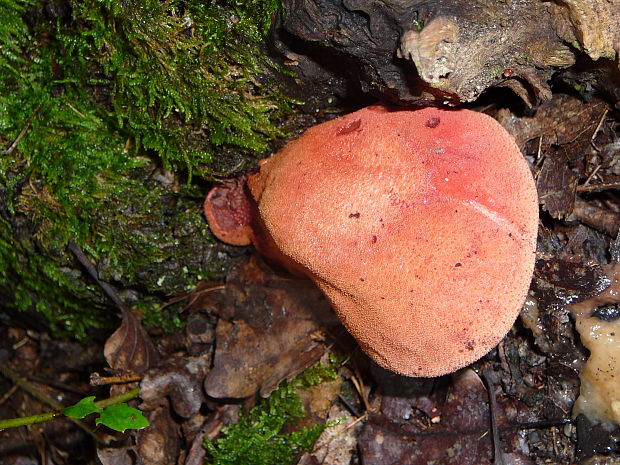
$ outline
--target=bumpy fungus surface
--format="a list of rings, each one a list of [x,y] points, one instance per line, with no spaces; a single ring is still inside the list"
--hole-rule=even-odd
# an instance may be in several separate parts
[[[258,173],[248,176],[246,187],[239,185],[233,197],[246,192],[254,215],[247,238],[264,254],[314,281],[330,300],[339,317],[369,356],[386,368],[408,376],[438,376],[466,366],[492,349],[511,327],[525,298],[533,270],[538,212],[535,187],[529,168],[511,137],[498,123],[486,115],[466,110],[453,111],[430,108],[414,111],[397,111],[375,105],[311,128],[262,164]],[[226,241],[224,231],[217,231],[217,223],[210,222],[217,236]]]

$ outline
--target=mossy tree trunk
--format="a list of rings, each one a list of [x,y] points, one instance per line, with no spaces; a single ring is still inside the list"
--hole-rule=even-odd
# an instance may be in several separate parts
[[[0,148],[0,286],[6,298],[1,308],[5,315],[17,310],[41,313],[56,333],[84,337],[87,329],[111,324],[111,307],[65,247],[70,240],[76,241],[96,264],[101,278],[118,286],[129,303],[142,305],[151,321],[165,324],[166,317],[157,310],[164,296],[186,290],[199,280],[221,276],[223,263],[240,252],[215,244],[202,216],[201,205],[207,180],[241,171],[267,152],[271,142],[284,133],[277,127],[293,102],[282,95],[272,78],[279,73],[264,52],[263,44],[279,7],[278,0],[160,2],[156,0],[136,1],[8,0],[0,3]]]

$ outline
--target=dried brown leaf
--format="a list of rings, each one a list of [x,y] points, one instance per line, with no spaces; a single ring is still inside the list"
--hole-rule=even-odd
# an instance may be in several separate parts
[[[607,107],[605,103],[599,100],[594,100],[585,104],[580,98],[563,94],[556,94],[550,101],[542,103],[538,108],[536,114],[530,117],[515,117],[508,109],[500,110],[496,116],[498,120],[511,134],[516,140],[518,145],[523,148],[527,141],[543,137],[542,148],[551,145],[565,145],[575,141],[582,137],[590,139],[595,130],[601,116]]]
[[[578,176],[574,171],[569,168],[567,161],[556,153],[552,152],[546,157],[541,170],[537,178],[537,189],[540,202],[553,218],[561,218],[569,215],[573,211],[575,200],[575,194],[578,180]]]
[[[327,421],[335,423],[333,425],[324,430],[316,442],[312,451],[304,454],[297,465],[313,465],[317,464],[342,465],[349,465],[352,460],[353,454],[356,448],[357,440],[356,430],[354,424],[357,420],[347,411],[338,406],[338,404],[333,404],[330,410]]]
[[[120,373],[127,372],[131,372],[139,374],[143,373],[156,363],[159,358],[159,354],[148,334],[141,325],[141,313],[137,310],[129,310],[124,312],[120,327],[109,337],[104,346],[104,355],[108,363],[113,370]]]
[[[606,275],[601,265],[593,261],[586,261],[580,256],[567,256],[562,258],[558,257],[553,257],[541,258],[536,261],[534,273],[535,277],[546,282],[554,288],[556,297],[563,303],[584,300],[594,295],[605,287]]]
[[[323,345],[312,340],[312,333],[317,330],[316,323],[308,320],[293,320],[278,326],[277,331],[265,331],[254,329],[242,320],[233,323],[223,320],[219,321],[216,332],[217,347],[213,369],[205,377],[205,389],[208,395],[217,398],[241,398],[251,396],[259,389],[262,396],[266,397],[284,380],[292,377],[319,360],[325,350]]]
[[[620,213],[611,209],[606,208],[602,208],[594,202],[586,202],[578,197],[575,203],[575,207],[571,216],[569,219],[574,219],[608,235],[613,236],[617,236],[620,228]]]
[[[216,330],[216,348],[213,368],[205,378],[205,390],[211,396],[217,398],[240,398],[249,396],[260,390],[261,396],[266,396],[277,387],[280,382],[295,375],[318,360],[324,352],[324,346],[316,341],[315,335],[322,326],[337,323],[328,303],[322,294],[309,281],[286,278],[276,274],[255,259],[232,271],[227,278],[226,296],[223,302]]]

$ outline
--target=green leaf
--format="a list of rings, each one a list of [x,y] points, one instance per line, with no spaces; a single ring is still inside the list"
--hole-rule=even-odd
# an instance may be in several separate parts
[[[127,429],[142,429],[147,427],[150,425],[147,419],[143,416],[142,412],[123,403],[121,404],[109,407],[104,410],[96,421],[97,425],[102,424],[116,431],[123,432]]]
[[[91,396],[83,399],[78,402],[72,406],[66,408],[62,411],[65,416],[72,418],[80,419],[90,414],[95,413],[100,413],[104,410],[94,405],[95,396]]]

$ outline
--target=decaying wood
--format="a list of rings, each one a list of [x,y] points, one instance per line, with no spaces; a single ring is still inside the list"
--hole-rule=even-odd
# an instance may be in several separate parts
[[[540,0],[438,0],[433,2],[418,0],[388,0],[380,3],[367,0],[286,0],[283,26],[290,33],[306,41],[320,44],[328,54],[339,54],[345,58],[342,62],[349,70],[354,69],[363,91],[370,91],[392,100],[417,104],[466,102],[475,100],[487,88],[501,86],[510,88],[531,106],[551,97],[548,81],[554,72],[572,65],[579,54],[584,53],[594,60],[601,58],[615,59],[620,47],[620,27],[617,16],[620,11],[620,0],[559,0],[555,2],[544,2]]]
[[[549,3],[550,10],[552,14],[554,30],[566,41],[570,43],[576,43],[591,59],[607,58],[612,60],[617,57],[620,52],[620,24],[618,20],[620,13],[620,0],[557,0]]]

